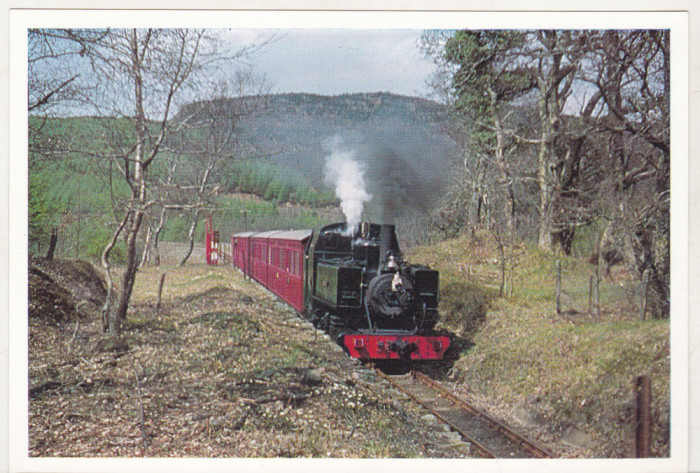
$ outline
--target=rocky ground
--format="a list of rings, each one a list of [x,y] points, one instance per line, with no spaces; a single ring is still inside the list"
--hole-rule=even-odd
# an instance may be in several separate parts
[[[143,270],[138,276],[132,304],[121,339],[114,340],[101,333],[99,306],[104,297],[104,282],[86,262],[34,260],[30,264],[29,373],[29,429],[30,455],[37,457],[166,457],[337,457],[398,458],[405,457],[458,458],[469,456],[462,443],[399,393],[392,391],[367,368],[355,363],[335,345],[268,292],[245,280],[233,268],[196,265]],[[161,273],[166,273],[162,310],[156,311],[157,288]]]

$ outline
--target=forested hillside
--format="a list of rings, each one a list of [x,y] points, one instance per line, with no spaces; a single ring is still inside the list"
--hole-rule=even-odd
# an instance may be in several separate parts
[[[323,96],[308,94],[285,94],[264,96],[256,110],[250,114],[241,112],[248,106],[251,98],[245,97],[193,103],[184,107],[175,119],[196,123],[205,121],[211,114],[242,115],[238,130],[241,136],[237,144],[252,156],[264,156],[273,163],[299,171],[307,179],[321,183],[324,179],[325,160],[331,150],[333,139],[341,139],[358,153],[358,159],[369,167],[370,186],[375,190],[383,183],[372,181],[372,163],[378,160],[382,152],[390,152],[400,157],[400,165],[419,174],[420,180],[447,186],[450,166],[461,154],[448,134],[446,121],[448,117],[444,106],[429,100],[386,93]]]
[[[172,122],[188,119],[188,130],[167,140],[163,160],[155,163],[150,175],[162,183],[170,182],[169,198],[176,207],[162,229],[161,238],[166,241],[187,241],[190,219],[185,208],[192,199],[190,188],[197,185],[208,163],[193,145],[213,135],[235,135],[219,152],[226,155],[211,171],[205,186],[210,194],[204,206],[213,213],[219,227],[228,231],[243,230],[248,223],[256,222],[264,228],[281,219],[291,227],[312,226],[322,223],[328,212],[313,210],[338,204],[332,185],[324,180],[325,158],[330,152],[328,143],[338,135],[358,149],[362,159],[369,164],[381,150],[390,150],[402,160],[397,167],[420,169],[420,161],[430,162],[436,172],[412,177],[448,189],[448,164],[455,159],[457,150],[444,131],[445,110],[441,105],[424,99],[379,93],[343,95],[332,97],[304,94],[269,95],[254,98],[261,105],[252,113],[243,114],[233,130],[227,117],[235,116],[250,97],[191,103],[182,107]],[[105,154],[117,141],[122,149],[133,139],[128,120],[108,117],[46,117],[32,116],[30,120],[30,250],[38,254],[45,253],[53,228],[60,229],[58,254],[75,257],[99,258],[112,233],[109,222],[114,219],[113,204],[128,197],[128,185],[117,177],[117,170]],[[203,239],[204,226],[199,224],[195,234],[198,241]],[[113,255],[122,259],[123,251],[118,244]],[[289,204],[306,207],[289,211]],[[155,213],[152,217],[154,227],[159,217]],[[239,198],[247,193],[256,199]]]

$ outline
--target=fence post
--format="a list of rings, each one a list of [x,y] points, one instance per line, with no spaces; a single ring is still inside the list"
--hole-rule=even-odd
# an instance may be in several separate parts
[[[166,273],[162,273],[161,276],[158,288],[158,296],[156,308],[156,318],[158,318],[161,307],[162,296],[162,292],[164,283],[166,277]]]
[[[556,284],[555,288],[556,298],[556,311],[557,315],[561,315],[561,260],[556,261]]]
[[[600,315],[600,277],[599,266],[597,266],[595,271],[594,292],[594,313],[596,316]]]
[[[642,287],[643,285],[642,295],[643,293],[643,300],[642,307],[640,315],[640,320],[644,322],[646,318],[646,314],[648,307],[648,289],[650,276],[650,272],[647,268],[643,273],[643,277],[642,278],[643,282]]]
[[[593,315],[593,299],[594,277],[592,274],[589,278],[589,314]]]
[[[635,383],[636,407],[636,441],[635,445],[637,458],[645,458],[650,457],[651,453],[651,384],[648,376],[644,375],[636,378]]]

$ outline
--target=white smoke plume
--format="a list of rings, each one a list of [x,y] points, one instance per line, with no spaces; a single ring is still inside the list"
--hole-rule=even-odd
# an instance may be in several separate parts
[[[342,148],[342,139],[335,137],[326,144],[331,152],[325,159],[325,177],[326,183],[335,187],[335,194],[341,201],[341,208],[346,217],[347,233],[353,235],[360,225],[365,203],[371,200],[372,196],[366,191],[366,184],[364,178],[364,167],[355,158],[355,151]]]

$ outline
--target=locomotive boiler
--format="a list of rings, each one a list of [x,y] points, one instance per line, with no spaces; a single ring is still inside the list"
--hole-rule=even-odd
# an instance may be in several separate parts
[[[398,244],[394,225],[362,223],[355,232],[348,232],[345,223],[336,223],[324,227],[317,231],[306,231],[251,233],[234,235],[232,242],[232,260],[235,265],[292,305],[317,327],[324,330],[353,357],[370,360],[408,359],[413,360],[440,359],[449,346],[450,338],[435,333],[434,328],[438,318],[439,274],[426,266],[405,262]]]

